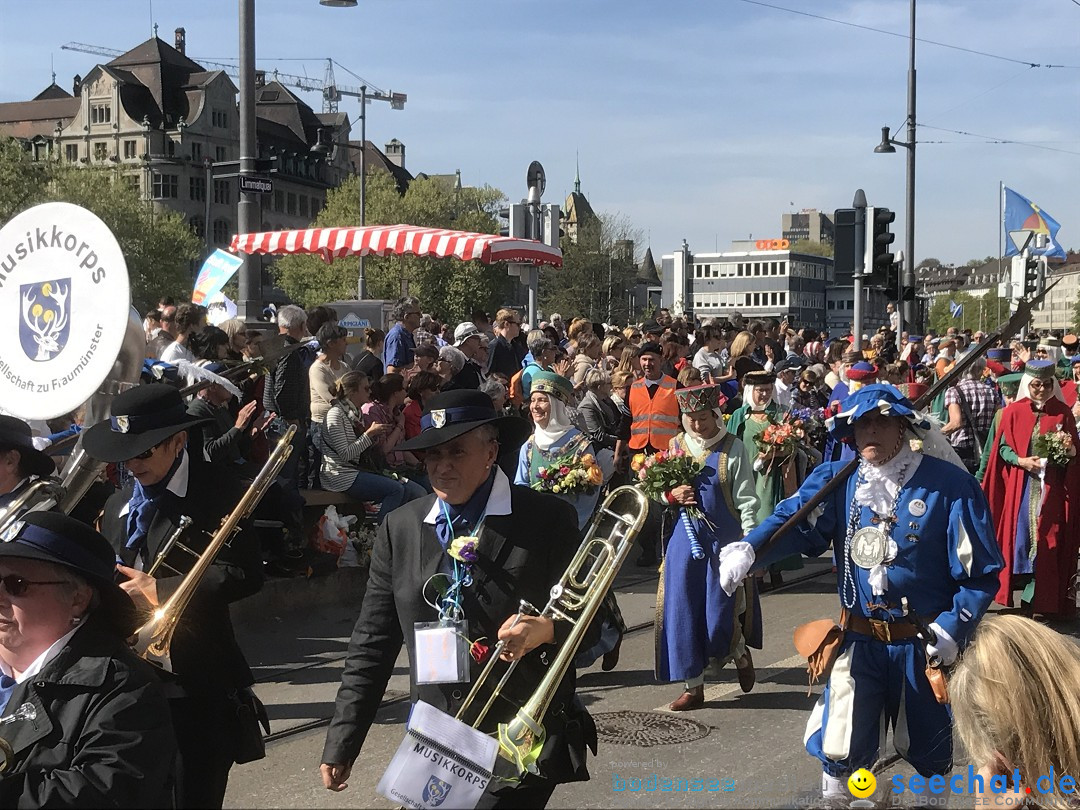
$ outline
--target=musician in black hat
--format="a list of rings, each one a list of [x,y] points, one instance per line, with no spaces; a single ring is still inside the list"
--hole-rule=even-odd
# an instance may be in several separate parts
[[[25,421],[12,416],[0,415],[0,509],[6,506],[30,483],[32,478],[52,475],[55,470],[55,465],[51,458],[34,446],[31,428]]]
[[[133,601],[113,582],[114,554],[107,540],[85,524],[58,512],[31,512],[9,526],[0,548],[0,764],[0,807],[158,807],[171,805],[176,746],[167,702],[153,669],[130,651],[125,641],[139,623]]]
[[[140,385],[121,394],[112,402],[113,417],[89,428],[82,439],[88,455],[101,461],[120,462],[135,479],[106,503],[101,530],[115,548],[122,587],[145,613],[165,603],[184,579],[173,567],[187,574],[195,558],[175,549],[151,577],[147,572],[184,516],[193,521],[180,542],[200,551],[226,515],[230,514],[244,493],[244,486],[220,468],[193,462],[187,448],[188,430],[207,421],[188,414],[179,392],[167,385]],[[244,750],[241,742],[249,739],[237,716],[248,718],[255,705],[250,689],[254,679],[236,640],[229,614],[229,604],[257,592],[262,584],[262,561],[254,532],[241,529],[206,571],[183,615],[184,632],[176,635],[171,648],[171,664],[183,693],[171,701],[180,754],[179,805],[183,807],[221,807],[231,764],[259,757]]]
[[[569,623],[526,615],[511,629],[521,599],[543,609],[550,589],[561,577],[579,545],[577,515],[563,500],[512,484],[496,463],[500,442],[520,443],[528,433],[528,423],[515,417],[499,416],[487,394],[457,389],[428,399],[420,433],[400,448],[423,453],[434,494],[407,503],[389,514],[378,531],[363,605],[351,639],[333,719],[327,734],[321,765],[324,786],[336,791],[345,789],[403,643],[409,648],[412,701],[422,700],[448,714],[455,715],[486,660],[475,647],[466,682],[418,685],[414,624],[436,621],[449,606],[435,594],[439,586],[460,587],[458,605],[468,626],[463,634],[492,648],[500,638],[508,641],[501,658],[521,663],[480,729],[487,732],[508,721],[539,683],[558,652],[553,644],[566,636]],[[585,745],[595,748],[595,726],[574,698],[575,676],[572,666],[562,680],[543,723],[549,737],[538,762],[540,777],[530,774],[517,784],[505,785],[492,780],[478,807],[544,807],[558,783],[587,780]],[[465,537],[478,537],[468,569],[450,554]],[[482,705],[504,669],[499,664],[470,712]],[[378,775],[362,769],[356,775],[373,785]],[[599,632],[591,632],[583,647],[593,644]]]

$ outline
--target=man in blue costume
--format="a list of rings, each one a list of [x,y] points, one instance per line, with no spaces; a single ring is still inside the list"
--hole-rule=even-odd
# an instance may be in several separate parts
[[[672,439],[669,449],[689,454],[704,466],[691,485],[677,486],[665,495],[670,504],[699,507],[709,523],[680,515],[666,549],[659,592],[656,631],[656,668],[658,680],[685,682],[684,692],[668,707],[675,712],[703,707],[705,669],[717,669],[734,660],[742,692],[750,692],[755,682],[755,671],[748,645],[761,649],[762,633],[759,598],[752,578],[741,584],[731,596],[722,591],[717,573],[718,552],[725,544],[739,540],[755,526],[758,507],[750,458],[741,440],[725,429],[720,409],[719,386],[705,385],[676,391],[685,431]]]
[[[893,386],[874,383],[850,395],[828,426],[836,440],[854,443],[860,458],[858,472],[835,489],[808,517],[770,547],[765,545],[774,532],[843,468],[843,463],[826,463],[816,468],[797,493],[779,504],[776,513],[747,536],[745,543],[733,543],[722,550],[719,572],[722,584],[729,593],[747,572],[796,551],[817,556],[833,543],[844,634],[826,687],[809,720],[805,737],[807,750],[823,763],[823,793],[827,798],[847,796],[846,777],[857,769],[871,766],[877,758],[884,717],[892,728],[896,751],[922,775],[947,774],[952,765],[951,717],[947,706],[937,702],[925,670],[932,655],[949,667],[966,644],[996,591],[1002,563],[984,494],[936,428]],[[915,623],[904,615],[904,599],[911,611],[936,634],[936,641],[924,645],[916,636]]]

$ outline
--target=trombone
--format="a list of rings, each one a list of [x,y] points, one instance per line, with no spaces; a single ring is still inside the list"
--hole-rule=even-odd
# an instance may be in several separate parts
[[[281,437],[260,471],[231,512],[223,518],[220,526],[188,572],[165,603],[154,609],[150,619],[135,632],[134,650],[141,657],[171,672],[171,644],[183,612],[190,602],[203,577],[221,550],[239,530],[239,524],[253,512],[289,457],[292,451],[291,442],[297,428],[293,424]],[[182,527],[173,532],[155,559],[152,570],[157,570],[186,527]],[[189,554],[195,553],[184,547]]]
[[[558,582],[551,587],[549,601],[539,616],[572,624],[571,630],[537,688],[509,723],[499,723],[497,733],[502,757],[512,763],[519,778],[528,773],[538,774],[536,762],[546,739],[543,720],[561,682],[569,670],[586,633],[643,526],[648,513],[648,498],[634,486],[621,486],[609,493],[592,519],[586,534],[572,560]],[[462,720],[486,682],[506,643],[501,640],[493,650],[488,662],[458,711],[455,719]],[[474,729],[480,726],[520,662],[515,659],[508,667],[471,724]],[[516,621],[527,613],[535,613],[535,609],[523,599]]]

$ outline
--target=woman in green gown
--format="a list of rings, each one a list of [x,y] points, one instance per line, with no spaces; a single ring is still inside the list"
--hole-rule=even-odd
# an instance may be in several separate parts
[[[751,456],[755,458],[753,467],[756,493],[759,503],[757,518],[759,523],[774,513],[779,502],[795,492],[806,473],[807,455],[801,450],[786,458],[778,458],[772,453],[763,453],[758,448],[757,437],[771,424],[781,423],[784,413],[775,398],[775,373],[762,371],[747,372],[743,379],[743,405],[732,414],[726,429],[743,442]],[[804,566],[800,555],[793,555],[769,567],[771,587],[775,587],[783,583],[782,571],[800,570]]]

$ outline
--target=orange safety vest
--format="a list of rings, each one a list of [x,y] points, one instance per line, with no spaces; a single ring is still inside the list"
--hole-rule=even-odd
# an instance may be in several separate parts
[[[675,396],[676,382],[671,376],[664,375],[656,387],[657,389],[651,398],[645,380],[639,380],[632,385],[629,397],[629,406],[632,418],[629,447],[639,451],[649,445],[658,450],[667,448],[670,440],[680,431],[680,410]]]

